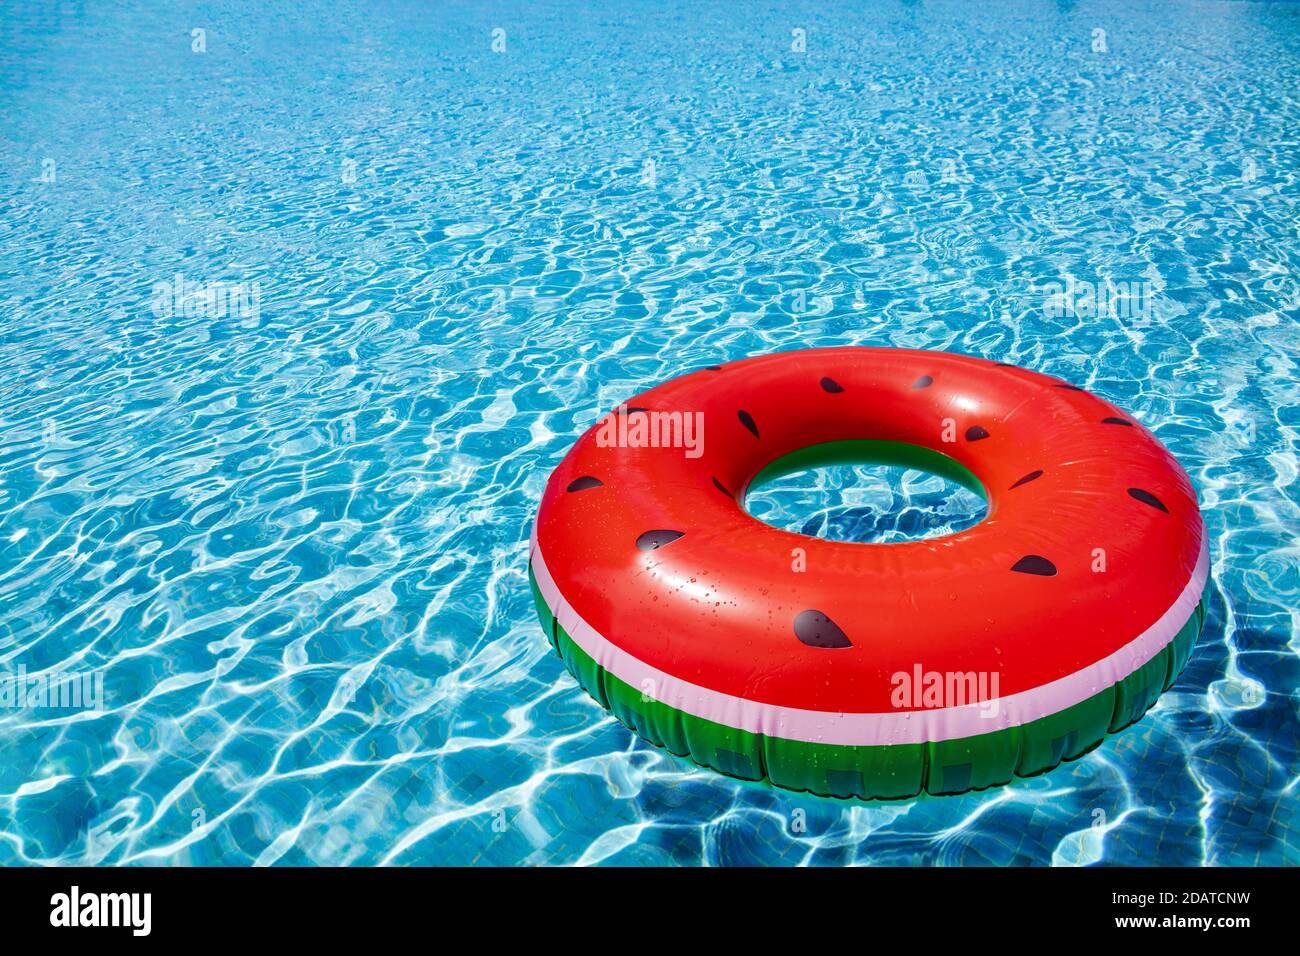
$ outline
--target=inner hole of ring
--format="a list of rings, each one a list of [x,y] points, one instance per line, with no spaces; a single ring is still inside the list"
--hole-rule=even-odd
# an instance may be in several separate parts
[[[980,523],[988,514],[987,493],[979,479],[965,466],[945,454],[917,445],[891,441],[856,440],[813,445],[768,464],[747,486],[741,505],[754,518],[781,529],[829,540],[877,544],[932,539],[961,531]]]

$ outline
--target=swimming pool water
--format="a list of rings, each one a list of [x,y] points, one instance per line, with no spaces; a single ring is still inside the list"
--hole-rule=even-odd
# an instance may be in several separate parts
[[[1264,3],[553,3],[15,4],[0,17],[0,673],[101,680],[100,709],[13,704],[0,711],[0,863],[211,864],[1149,864],[1297,863],[1298,437],[1300,5]],[[527,530],[549,471],[598,413],[682,370],[777,350],[852,343],[947,349],[1023,365],[1092,388],[1148,425],[1188,469],[1204,505],[1214,564],[1206,630],[1184,675],[1139,724],[1057,771],[983,794],[854,805],[768,790],[702,771],[640,743],[576,687],[537,626],[527,582]]]
[[[752,483],[745,496],[744,507],[751,516],[785,530],[830,540],[870,543],[888,543],[935,538],[972,527],[987,515],[987,503],[981,495],[939,475],[922,470],[868,463],[852,463],[804,469],[758,486]]]

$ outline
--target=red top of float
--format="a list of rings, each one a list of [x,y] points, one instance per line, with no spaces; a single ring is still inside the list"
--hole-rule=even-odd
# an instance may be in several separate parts
[[[1184,471],[1151,433],[1114,405],[1059,379],[985,360],[941,352],[872,348],[833,348],[776,354],[695,371],[630,399],[615,415],[654,412],[703,413],[703,451],[693,458],[682,447],[609,446],[611,423],[604,418],[577,442],[547,482],[535,529],[537,546],[557,590],[588,625],[622,651],[669,675],[729,695],[779,707],[862,713],[891,711],[891,676],[901,672],[997,672],[1003,697],[1045,685],[1115,654],[1161,619],[1186,589],[1200,558],[1204,533],[1193,489]],[[816,443],[875,438],[918,445],[946,454],[974,473],[988,493],[988,516],[974,527],[940,538],[884,545],[826,541],[773,528],[748,515],[739,504],[750,481],[772,461]]]

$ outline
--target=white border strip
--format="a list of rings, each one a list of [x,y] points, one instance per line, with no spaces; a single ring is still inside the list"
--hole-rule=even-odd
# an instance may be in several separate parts
[[[561,626],[580,648],[614,676],[670,707],[716,723],[762,735],[807,742],[852,746],[877,746],[951,740],[1000,730],[1058,713],[1103,691],[1139,669],[1170,643],[1193,614],[1209,576],[1208,542],[1203,525],[1201,553],[1186,585],[1171,607],[1148,629],[1116,652],[1066,677],[1000,699],[947,708],[877,713],[848,713],[813,711],[757,702],[695,685],[651,666],[618,647],[590,626],[563,597],[542,556],[534,523],[530,538],[530,560],[541,594]]]

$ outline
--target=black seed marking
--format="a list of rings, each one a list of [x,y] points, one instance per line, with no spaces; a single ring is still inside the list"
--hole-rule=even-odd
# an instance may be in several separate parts
[[[1085,391],[1081,387],[1069,384],[1057,384],[1053,387],[1069,390],[1076,391]]]
[[[1040,477],[1044,474],[1043,470],[1036,470],[1027,474],[1015,482],[1010,488],[1013,489],[1033,481]]]
[[[976,441],[988,438],[990,434],[986,429],[981,426],[972,426],[966,431],[965,436],[968,441]]]
[[[1133,423],[1122,418],[1112,416],[1112,417],[1103,418],[1102,423],[1126,426],[1131,428]]]
[[[1000,362],[994,364],[999,367],[1012,368],[1018,367],[1010,363]]]
[[[569,484],[567,488],[567,492],[573,492],[580,491],[602,486],[603,482],[592,476],[583,476],[576,479]]]
[[[933,384],[933,378],[928,375],[923,375],[916,380],[911,387],[914,389],[926,388]]]
[[[835,394],[844,392],[844,387],[829,377],[823,377],[820,382],[822,389],[829,393]]]
[[[1168,514],[1168,508],[1154,495],[1147,491],[1139,488],[1128,488],[1127,491],[1130,496],[1137,500]]]
[[[795,617],[793,626],[796,637],[806,645],[818,648],[829,649],[847,648],[853,646],[844,633],[824,612],[812,609],[802,611]]]
[[[734,499],[734,495],[714,476],[712,480],[715,487],[730,498]]]
[[[710,365],[704,367],[704,370],[713,371],[721,371],[721,365]]]
[[[1046,558],[1036,555],[1026,555],[1017,561],[1011,569],[1012,571],[1041,576],[1054,576],[1058,573],[1056,566]]]
[[[648,409],[641,407],[627,407],[623,410],[625,414],[646,413]]]
[[[636,545],[639,550],[646,551],[652,551],[674,541],[683,536],[684,532],[666,529],[646,531],[637,538]]]
[[[756,438],[760,437],[758,428],[752,416],[747,412],[743,410],[739,410],[737,414],[739,419],[743,426],[749,430]]]

